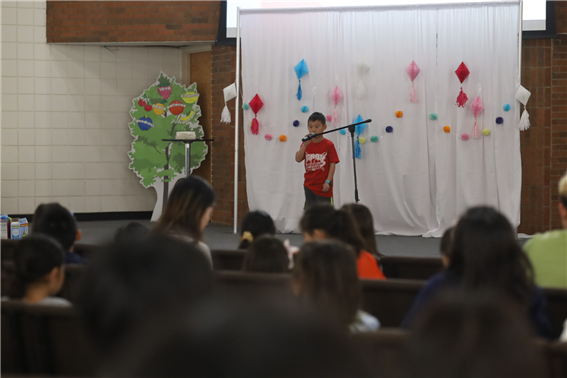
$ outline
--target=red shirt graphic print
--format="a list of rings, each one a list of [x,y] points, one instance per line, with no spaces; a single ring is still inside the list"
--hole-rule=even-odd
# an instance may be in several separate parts
[[[339,163],[339,159],[333,142],[327,139],[324,139],[317,143],[312,141],[306,148],[304,157],[305,165],[304,186],[311,190],[315,194],[324,197],[333,197],[333,187],[331,186],[330,190],[326,192],[323,192],[323,186],[328,177],[330,163]]]

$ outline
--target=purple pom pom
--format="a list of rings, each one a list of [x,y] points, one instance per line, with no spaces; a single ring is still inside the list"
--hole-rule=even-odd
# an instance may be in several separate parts
[[[391,126],[387,126],[385,130],[386,130],[387,133],[392,133],[393,131],[393,127]]]
[[[296,119],[293,123],[294,128],[295,127],[298,127],[300,124],[301,123],[297,120]]]
[[[503,118],[501,117],[497,117],[496,119],[496,123],[498,124],[502,124],[503,122]]]

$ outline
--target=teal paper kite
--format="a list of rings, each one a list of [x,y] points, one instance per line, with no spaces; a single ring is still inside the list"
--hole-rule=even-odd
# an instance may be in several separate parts
[[[294,69],[299,80],[298,92],[297,92],[296,96],[298,100],[302,99],[301,78],[309,72],[309,70],[307,64],[306,64],[304,59],[302,59],[302,61],[297,64],[294,68]]]
[[[361,145],[360,147],[359,137],[363,131],[364,131],[367,126],[366,122],[355,126],[355,130],[357,134],[357,139],[355,143],[355,157],[359,159],[361,159]],[[361,116],[360,113],[355,120],[354,123],[358,123],[363,121],[364,120]]]

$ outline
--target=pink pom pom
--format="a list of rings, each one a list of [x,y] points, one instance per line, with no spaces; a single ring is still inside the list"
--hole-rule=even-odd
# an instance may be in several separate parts
[[[257,135],[259,132],[259,123],[255,117],[252,121],[251,130],[252,134]]]
[[[327,115],[326,118],[328,122],[331,122],[333,118],[332,119],[332,115]]]
[[[469,135],[465,133],[464,132],[461,136],[461,138],[464,142],[465,141],[469,139]]]
[[[272,135],[270,134],[266,134],[265,137],[266,140],[268,141],[272,140]]]

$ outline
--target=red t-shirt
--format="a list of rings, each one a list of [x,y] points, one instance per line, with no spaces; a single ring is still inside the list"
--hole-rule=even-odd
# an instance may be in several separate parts
[[[361,251],[357,260],[357,266],[358,274],[359,278],[372,279],[386,279],[383,273],[380,269],[378,265],[376,260],[372,254],[366,251]]]
[[[335,148],[333,142],[324,138],[323,140],[317,143],[312,141],[306,148],[304,156],[305,164],[304,186],[311,190],[315,194],[324,197],[333,197],[333,185],[328,192],[323,192],[323,186],[328,177],[328,171],[330,163],[338,163],[339,159]]]

